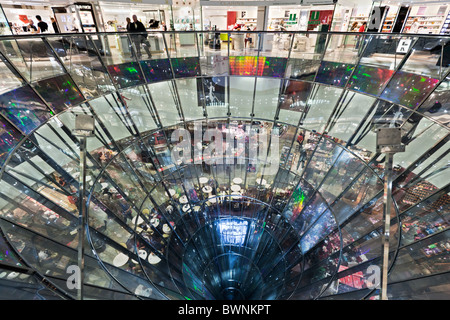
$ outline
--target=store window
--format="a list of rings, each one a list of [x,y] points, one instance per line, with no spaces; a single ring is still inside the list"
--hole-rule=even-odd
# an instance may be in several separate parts
[[[38,22],[36,16],[40,16],[43,22],[44,22],[48,25],[48,29],[44,32],[48,33],[52,33],[53,29],[51,26],[51,17],[53,17],[53,12],[50,6],[25,6],[18,8],[14,5],[8,5],[4,4],[2,7],[6,18],[10,25],[13,33],[16,34],[37,33],[38,29]],[[0,23],[3,21],[2,14],[0,11]]]
[[[136,15],[139,21],[143,23],[147,29],[164,31],[166,26],[168,30],[171,13],[170,13],[170,5],[160,4],[155,1],[151,4],[142,4],[136,3],[132,6],[125,3],[100,2],[100,9],[103,17],[105,30],[110,32],[117,31],[121,32],[126,31],[127,22],[125,18],[130,18],[132,21],[132,16]]]

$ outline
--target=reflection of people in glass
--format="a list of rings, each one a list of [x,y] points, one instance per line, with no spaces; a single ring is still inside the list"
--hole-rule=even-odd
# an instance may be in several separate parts
[[[141,51],[141,44],[142,44],[148,56],[148,58],[151,58],[150,45],[149,41],[147,39],[146,29],[142,22],[138,21],[137,17],[138,16],[134,15],[132,16],[133,20],[133,21],[130,25],[130,29],[127,31],[135,33],[139,33],[140,34],[132,35],[131,38],[133,43],[136,51],[137,59],[141,59],[142,56]]]
[[[54,33],[60,33],[56,20],[52,17],[51,16],[51,21],[53,29],[54,29]]]

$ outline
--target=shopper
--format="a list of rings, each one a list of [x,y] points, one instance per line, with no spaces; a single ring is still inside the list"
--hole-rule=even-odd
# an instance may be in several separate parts
[[[360,46],[361,42],[362,41],[363,41],[364,36],[357,36],[355,47],[355,50],[358,50]],[[359,33],[361,33],[365,32],[367,23],[365,22],[363,22],[363,23],[358,30]]]
[[[57,23],[55,19],[56,18],[51,17],[51,21],[52,25],[53,28],[55,33],[60,33]]]
[[[366,28],[367,22],[363,22],[363,23],[359,29],[358,32],[363,33],[361,32],[365,32]]]
[[[37,30],[36,26],[34,25],[34,21],[30,19],[29,22],[28,29],[27,27],[28,32],[35,33]]]
[[[126,19],[126,28],[127,32],[129,32],[131,27],[131,20],[128,16]]]
[[[48,24],[42,20],[41,16],[40,15],[36,15],[36,19],[38,20],[38,26],[37,33],[43,33],[47,31],[48,29]]]
[[[412,23],[408,32],[409,33],[417,33],[419,29],[420,23],[418,22],[418,18],[414,18],[413,23]]]
[[[134,33],[140,33],[138,34],[130,36],[135,47],[136,53],[138,59],[141,59],[142,55],[140,46],[142,44],[148,56],[148,58],[151,58],[150,45],[149,41],[147,39],[146,29],[142,22],[138,20],[136,15],[132,16],[133,21],[130,26],[129,32]]]
[[[352,25],[350,29],[350,32],[356,32],[357,30],[358,23],[356,20]]]

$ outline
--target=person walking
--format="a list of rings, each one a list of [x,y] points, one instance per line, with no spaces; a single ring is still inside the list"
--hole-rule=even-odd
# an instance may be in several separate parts
[[[133,22],[131,22],[129,32],[132,33],[137,33],[131,36],[132,41],[135,47],[137,58],[137,59],[141,59],[142,58],[141,49],[141,44],[142,44],[148,56],[148,58],[151,58],[150,45],[149,41],[147,40],[148,34],[147,36],[145,25],[144,27],[143,23],[138,20],[136,15],[132,15]]]
[[[51,21],[53,29],[54,29],[54,33],[60,33],[59,28],[55,19],[56,18],[51,17]]]
[[[40,15],[36,15],[36,18],[38,22],[37,24],[38,28],[37,29],[37,33],[42,33],[47,31],[48,29],[48,24],[42,20],[41,16]]]

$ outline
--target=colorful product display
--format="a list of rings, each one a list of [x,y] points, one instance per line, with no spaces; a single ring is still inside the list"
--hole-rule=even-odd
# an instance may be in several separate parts
[[[200,76],[200,62],[198,57],[188,57],[184,58],[172,58],[171,61],[175,77],[175,78],[179,78],[190,77]]]
[[[436,86],[439,81],[438,79],[431,78],[424,76],[401,71],[397,71],[388,85],[381,95],[381,98],[391,101],[410,108],[415,109],[430,91]]]
[[[68,107],[77,105],[83,101],[84,99],[79,91],[68,75],[63,75],[52,78],[43,80],[37,82],[34,86],[36,90],[55,112],[58,113],[68,108]]]
[[[53,114],[45,105],[33,90],[28,86],[23,86],[25,87],[18,88],[8,92],[0,96],[0,105],[1,107],[0,111],[3,116],[8,119],[19,129],[24,133],[28,134],[50,118]]]
[[[170,61],[167,59],[156,59],[152,60],[139,61],[144,74],[145,78],[148,83],[157,82],[172,79],[172,70],[170,65]]]
[[[375,95],[379,95],[387,82],[391,77],[394,72],[394,70],[378,68],[379,67],[374,67],[359,65],[356,69],[351,78],[348,85],[348,88],[361,92],[370,94]]]
[[[315,81],[321,83],[342,87],[346,85],[349,79],[351,74],[355,67],[353,64],[347,64],[338,62],[322,61],[317,74]]]
[[[248,76],[264,76],[281,78],[284,77],[287,62],[286,58],[265,57],[247,56],[231,56],[229,60],[231,75]]]
[[[120,88],[125,88],[130,86],[134,86],[143,83],[143,79],[139,71],[139,66],[134,62],[130,62],[117,65],[111,65],[107,67],[110,74],[114,82],[119,85]]]

